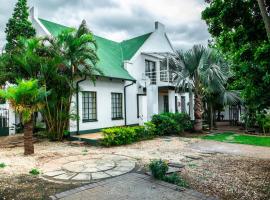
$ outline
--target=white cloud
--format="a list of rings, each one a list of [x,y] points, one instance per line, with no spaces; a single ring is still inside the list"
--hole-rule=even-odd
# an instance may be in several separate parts
[[[86,19],[88,25],[95,34],[114,40],[119,41],[154,30],[154,22],[159,21],[165,24],[167,29],[168,34],[173,44],[177,48],[181,48],[186,49],[197,43],[206,44],[209,37],[205,23],[201,19],[201,11],[205,8],[204,0],[136,0],[138,1],[130,0],[58,0],[29,0],[29,7],[34,6],[38,8],[40,17],[70,26],[77,27],[83,19]],[[8,19],[12,14],[13,7],[17,0],[10,0],[0,8],[0,46],[3,44],[5,37],[4,33],[5,25]]]

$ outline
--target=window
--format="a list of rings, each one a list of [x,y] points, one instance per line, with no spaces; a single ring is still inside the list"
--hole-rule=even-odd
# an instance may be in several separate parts
[[[122,94],[120,93],[112,93],[111,98],[112,98],[111,103],[112,101],[112,119],[121,119],[123,118],[122,105]]]
[[[169,108],[168,95],[165,95],[164,98],[164,112],[169,112]]]
[[[82,100],[83,122],[97,121],[97,114],[96,97],[96,92],[82,92]]]
[[[151,84],[156,84],[156,69],[155,62],[147,60],[145,62],[145,70],[146,76],[150,78],[151,82]]]

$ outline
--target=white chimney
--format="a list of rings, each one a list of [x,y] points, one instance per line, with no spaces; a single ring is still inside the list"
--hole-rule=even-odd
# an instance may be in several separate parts
[[[155,21],[155,31],[165,32],[165,25],[157,21],[156,23]]]
[[[38,10],[33,7],[30,9],[30,15],[31,19],[37,19],[38,15]]]

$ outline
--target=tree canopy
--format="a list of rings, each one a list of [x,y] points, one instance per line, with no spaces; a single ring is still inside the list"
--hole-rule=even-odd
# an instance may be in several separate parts
[[[5,48],[7,52],[8,51],[12,50],[17,46],[18,42],[18,38],[21,37],[29,38],[35,36],[35,30],[32,26],[31,22],[28,19],[29,15],[28,11],[27,0],[18,0],[18,1],[15,6],[12,17],[9,20],[6,26],[6,31],[5,29],[7,43]]]
[[[209,5],[202,13],[202,17],[206,22],[209,28],[208,29],[213,39],[210,45],[223,53],[227,59],[231,60],[233,64],[233,70],[235,74],[235,80],[231,86],[234,89],[241,89],[246,104],[250,109],[261,110],[270,106],[270,92],[269,88],[270,80],[270,46],[262,17],[260,11],[259,6],[256,0],[214,0],[208,1]],[[266,0],[265,3],[267,11],[270,12],[270,1]]]

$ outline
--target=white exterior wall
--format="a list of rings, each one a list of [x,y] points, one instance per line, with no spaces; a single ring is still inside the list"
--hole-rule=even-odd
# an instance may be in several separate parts
[[[106,78],[101,78],[96,81],[95,85],[89,80],[84,81],[79,84],[80,88],[79,99],[79,111],[80,119],[79,121],[80,131],[85,131],[102,128],[117,126],[124,126],[124,119],[118,120],[112,120],[111,111],[111,93],[122,93],[123,111],[123,118],[124,116],[124,82],[121,80],[114,80],[116,79],[111,80]],[[82,93],[80,93],[84,91],[92,91],[96,92],[97,112],[97,121],[93,122],[82,122]],[[70,121],[70,132],[77,132],[76,121]],[[73,102],[71,109],[74,112],[76,112],[76,94],[73,98]]]
[[[10,106],[9,103],[5,103],[7,104],[0,104],[0,108],[8,109],[9,111],[9,124],[8,122],[9,126],[9,135],[14,135],[15,133],[16,116],[16,115],[14,111]]]

